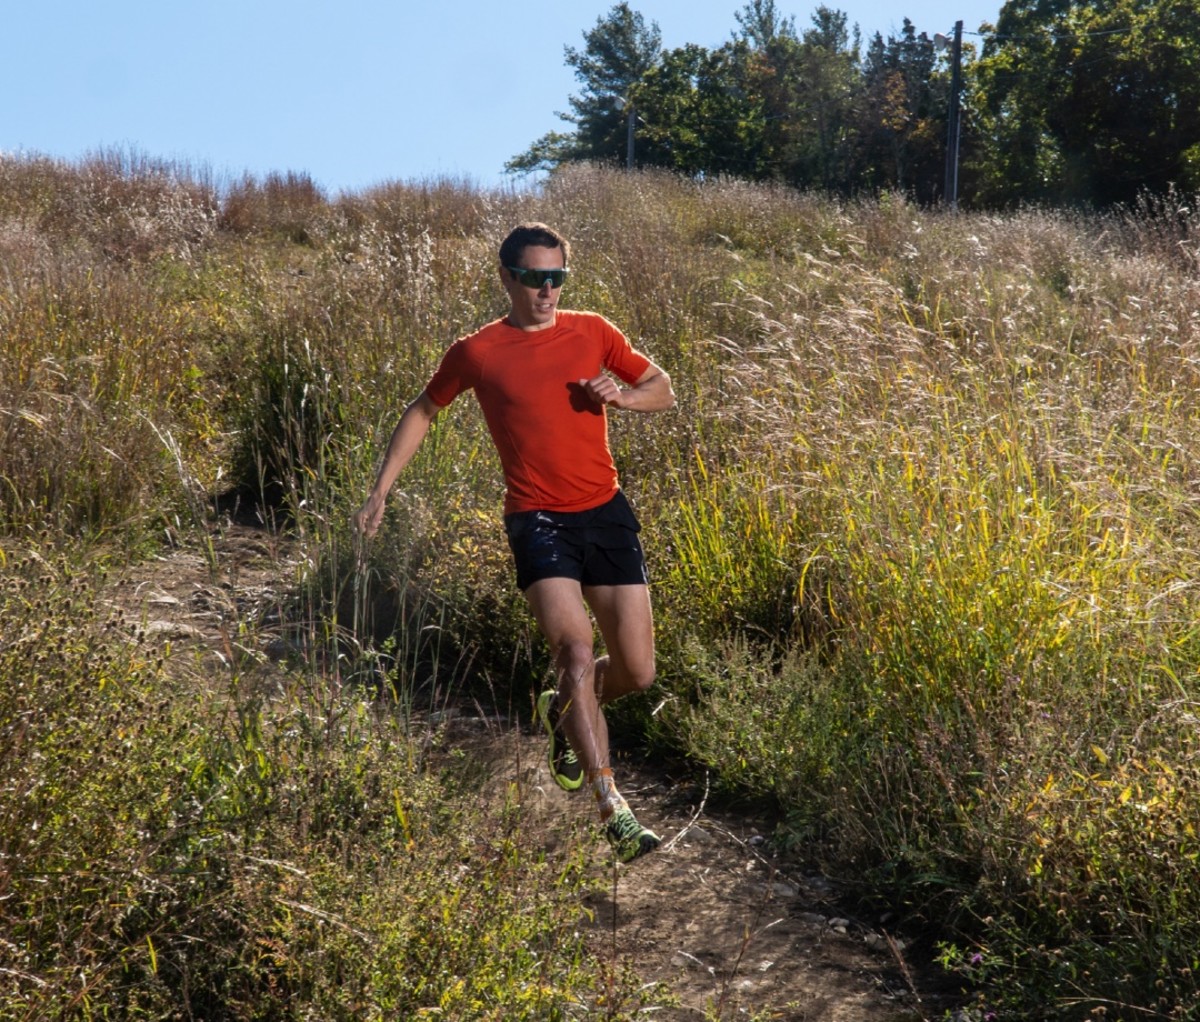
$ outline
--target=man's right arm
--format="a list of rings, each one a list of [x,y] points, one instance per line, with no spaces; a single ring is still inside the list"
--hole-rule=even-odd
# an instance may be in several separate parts
[[[382,521],[389,491],[402,471],[411,460],[428,431],[430,425],[441,409],[423,390],[420,395],[406,408],[392,434],[376,479],[367,499],[352,519],[355,528],[369,539],[376,533]]]

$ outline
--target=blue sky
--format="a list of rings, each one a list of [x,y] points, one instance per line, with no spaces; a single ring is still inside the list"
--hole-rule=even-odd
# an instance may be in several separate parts
[[[188,0],[28,0],[7,6],[0,72],[0,151],[74,160],[102,149],[120,149],[205,169],[219,180],[274,171],[307,173],[331,195],[382,183],[452,177],[488,187],[504,184],[503,163],[548,131],[567,127],[556,117],[580,85],[563,62],[564,46],[583,47],[583,33],[615,6],[611,1],[565,0],[546,4],[516,0],[212,0],[201,4]],[[887,0],[830,0],[826,5],[846,13],[864,36],[898,34],[906,15],[920,31],[949,33],[960,18],[969,42],[981,23],[997,18],[1001,0],[922,0],[907,7]],[[714,48],[733,36],[744,0],[630,0],[632,8],[658,24],[666,48],[692,43]],[[777,0],[777,11],[806,28],[818,3],[801,7]]]

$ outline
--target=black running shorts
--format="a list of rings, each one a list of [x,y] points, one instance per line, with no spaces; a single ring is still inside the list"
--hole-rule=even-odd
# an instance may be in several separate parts
[[[533,583],[545,578],[564,577],[575,579],[584,586],[645,585],[649,581],[639,536],[640,526],[626,498],[620,491],[600,507],[580,512],[526,511],[505,515],[505,526],[509,544],[515,559],[518,587],[523,591]]]

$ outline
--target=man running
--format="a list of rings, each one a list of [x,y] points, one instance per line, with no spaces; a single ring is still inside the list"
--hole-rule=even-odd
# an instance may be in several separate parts
[[[569,257],[569,242],[543,223],[526,223],[514,228],[499,248],[499,277],[511,303],[508,315],[453,343],[422,393],[401,414],[368,498],[352,519],[367,538],[379,529],[390,488],[415,453],[436,415],[462,392],[473,388],[498,452],[506,481],[505,528],[516,565],[517,581],[553,653],[558,688],[540,693],[536,711],[549,736],[549,764],[556,783],[569,792],[587,785],[594,794],[606,837],[619,861],[628,862],[659,846],[659,836],[639,823],[614,783],[603,706],[622,696],[648,689],[655,677],[653,622],[645,562],[638,535],[640,527],[621,489],[608,442],[607,408],[651,412],[671,408],[675,399],[668,374],[635,349],[616,327],[598,314],[558,309]],[[605,655],[595,656],[593,618],[604,641]]]

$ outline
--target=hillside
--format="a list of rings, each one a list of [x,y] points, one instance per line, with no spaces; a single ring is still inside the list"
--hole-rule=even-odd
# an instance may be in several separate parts
[[[1200,267],[1194,209],[1173,196],[1099,214],[1027,209],[987,216],[919,206],[893,193],[847,202],[771,186],[573,166],[533,193],[480,193],[460,184],[393,185],[331,200],[300,174],[222,187],[151,160],[102,158],[79,165],[0,159],[0,648],[0,1011],[16,1018],[166,1018],[575,1017],[631,1018],[667,1000],[612,950],[607,872],[590,829],[539,780],[538,740],[522,722],[547,658],[511,577],[496,460],[481,416],[468,398],[445,411],[393,495],[378,538],[363,545],[348,528],[399,411],[423,386],[450,341],[504,311],[494,245],[516,221],[544,219],[573,239],[568,304],[605,314],[670,372],[679,402],[669,414],[611,417],[613,454],[644,528],[655,605],[658,670],[653,697],[613,708],[636,793],[675,844],[617,881],[617,946],[643,955],[648,976],[678,982],[687,1010],[720,1019],[809,997],[808,1010],[943,1013],[931,976],[964,994],[961,1018],[1190,1018],[1199,1003],[1195,694],[1200,650],[1195,499],[1200,486]]]

